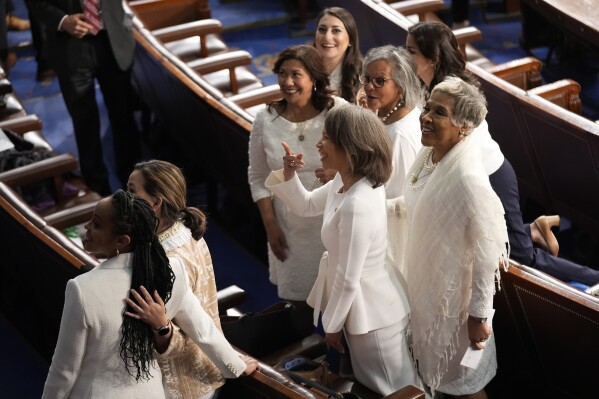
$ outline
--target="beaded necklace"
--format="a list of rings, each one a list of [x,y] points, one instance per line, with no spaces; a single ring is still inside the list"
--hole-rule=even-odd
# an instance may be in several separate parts
[[[400,101],[388,114],[383,117],[381,117],[382,122],[384,122],[398,109],[402,106],[402,101]]]
[[[439,162],[433,162],[432,159],[433,151],[432,147],[424,160],[422,165],[417,172],[412,173],[409,184],[414,191],[420,190],[428,181],[431,175],[435,169]],[[427,172],[422,175],[423,170]],[[420,183],[417,182],[420,180]]]

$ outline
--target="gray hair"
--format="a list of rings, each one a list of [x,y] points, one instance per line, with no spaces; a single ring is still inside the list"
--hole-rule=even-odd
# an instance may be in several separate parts
[[[370,49],[365,56],[362,67],[363,72],[369,64],[381,60],[388,62],[391,66],[392,79],[403,92],[403,103],[406,108],[413,108],[422,104],[422,90],[420,80],[416,72],[416,65],[411,56],[404,47],[397,47],[390,45],[378,47]]]
[[[454,126],[462,127],[466,125],[469,133],[481,123],[485,119],[487,112],[487,103],[484,95],[479,89],[457,77],[449,76],[433,88],[431,95],[438,92],[446,95],[453,99],[453,106],[451,120]]]
[[[325,121],[325,129],[328,136],[333,143],[341,148],[346,153],[350,172],[354,175],[361,175],[367,177],[373,188],[383,185],[390,177],[392,166],[392,144],[384,124],[372,111],[353,104],[344,104],[332,108],[327,114]]]

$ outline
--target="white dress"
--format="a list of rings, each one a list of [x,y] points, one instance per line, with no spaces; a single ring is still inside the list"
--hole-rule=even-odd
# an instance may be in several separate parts
[[[282,171],[272,172],[267,181],[267,187],[284,200],[294,212],[303,215],[324,214],[321,236],[327,250],[320,267],[317,280],[307,301],[314,309],[316,323],[318,314],[322,312],[322,324],[326,333],[335,333],[343,329],[350,349],[353,369],[356,379],[369,388],[383,395],[387,395],[407,385],[415,384],[415,376],[410,359],[404,331],[408,323],[409,309],[407,297],[393,285],[386,269],[385,261],[387,244],[385,192],[383,187],[373,188],[366,178],[359,180],[345,193],[338,192],[342,185],[340,174],[324,186],[312,192],[306,192],[296,177],[283,183]]]
[[[316,145],[321,137],[327,111],[325,110],[315,117],[305,122],[293,123],[281,116],[273,109],[266,108],[259,112],[254,121],[249,144],[249,159],[248,178],[254,202],[272,196],[271,192],[265,187],[264,182],[271,171],[279,169],[283,166],[284,151],[281,142],[286,141],[295,153],[303,153],[305,165],[298,173],[300,180],[306,189],[311,190],[321,185],[315,175],[315,169],[322,167]],[[277,285],[279,298],[302,301],[306,299],[316,279],[319,261],[324,248],[319,233],[322,223],[322,216],[305,218],[294,215],[278,198],[272,198],[276,217],[288,243],[287,258],[283,263],[275,257],[269,245],[268,249],[270,278],[271,282]],[[335,105],[346,103],[343,99],[335,97]]]
[[[421,132],[419,119],[420,110],[415,107],[412,111],[398,121],[385,126],[391,139],[393,147],[392,170],[391,176],[385,185],[386,195],[388,199],[395,198],[401,196],[403,192],[403,187],[406,179],[406,175],[422,146],[421,141]]]

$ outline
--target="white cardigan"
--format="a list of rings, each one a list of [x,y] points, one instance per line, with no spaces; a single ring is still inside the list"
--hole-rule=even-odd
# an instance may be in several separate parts
[[[307,301],[309,305],[315,308],[315,319],[321,311],[324,331],[331,333],[340,331],[344,327],[351,334],[362,334],[400,322],[409,314],[409,306],[405,294],[397,290],[389,278],[385,262],[387,244],[385,191],[383,187],[373,189],[366,177],[357,182],[345,193],[337,193],[343,185],[339,174],[325,185],[310,192],[303,187],[297,176],[285,183],[281,170],[271,173],[265,184],[274,194],[278,196],[297,214],[307,216],[324,214],[321,236],[328,253],[328,261],[321,262],[318,277]]]
[[[130,252],[107,260],[93,270],[69,281],[66,288],[65,301],[58,340],[44,389],[42,398],[164,398],[160,369],[156,362],[150,372],[153,378],[148,381],[141,380],[137,382],[128,373],[120,356],[121,328],[125,306],[124,299],[130,290],[133,256]],[[171,297],[166,306],[168,316],[197,343],[226,377],[235,378],[245,370],[245,364],[219,331],[190,290],[184,268],[177,258],[170,258],[170,263],[176,277]]]

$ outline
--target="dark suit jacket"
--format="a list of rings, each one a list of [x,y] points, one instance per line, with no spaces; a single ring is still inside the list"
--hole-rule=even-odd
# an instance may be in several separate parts
[[[32,12],[46,24],[48,43],[48,55],[51,66],[59,73],[69,73],[75,70],[82,51],[82,39],[76,38],[65,32],[58,31],[58,27],[63,17],[70,14],[83,13],[83,0],[27,0],[27,4]],[[122,70],[126,70],[130,68],[133,60],[135,43],[132,32],[132,16],[124,12],[122,0],[98,0],[104,28],[107,32],[111,47],[117,63]]]

